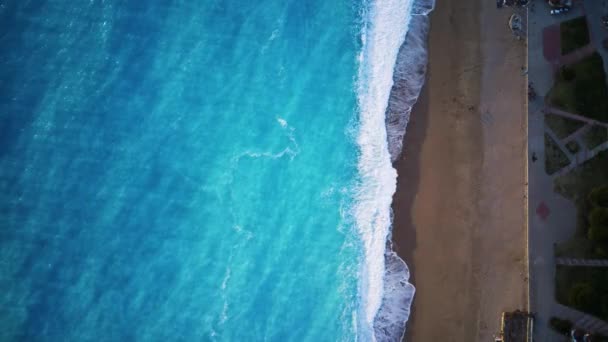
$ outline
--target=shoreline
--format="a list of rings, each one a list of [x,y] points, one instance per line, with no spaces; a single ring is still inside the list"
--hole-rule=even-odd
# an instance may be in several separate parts
[[[404,141],[402,154],[394,164],[399,176],[392,206],[394,216],[392,236],[394,249],[410,268],[410,283],[417,287],[404,339],[408,341],[440,340],[465,341],[489,340],[498,332],[501,311],[527,309],[527,265],[525,208],[526,154],[525,117],[525,78],[520,75],[520,67],[525,64],[525,45],[514,40],[505,23],[513,10],[496,10],[494,3],[468,0],[457,3],[438,2],[430,17],[428,70],[425,84],[411,115]]]

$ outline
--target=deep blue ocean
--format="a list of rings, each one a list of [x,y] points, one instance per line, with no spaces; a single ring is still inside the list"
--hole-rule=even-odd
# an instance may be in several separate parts
[[[373,341],[373,322],[382,301],[385,247],[390,228],[390,208],[396,174],[390,163],[384,120],[397,52],[405,37],[412,8],[411,0],[366,1],[278,0],[240,1],[0,0],[0,285],[0,341]]]

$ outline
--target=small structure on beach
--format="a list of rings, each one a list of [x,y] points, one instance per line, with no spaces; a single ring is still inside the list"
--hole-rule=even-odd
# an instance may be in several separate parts
[[[514,33],[522,30],[522,17],[516,14],[512,14],[509,20],[509,26],[510,28]]]
[[[533,314],[526,312],[517,310],[512,312],[503,312],[501,319],[501,327],[500,336],[495,338],[495,341],[506,342],[533,342]]]
[[[523,26],[522,18],[520,15],[516,14],[512,14],[509,19],[508,25],[511,30],[511,31],[518,39],[522,39],[520,38],[525,35],[524,29]]]
[[[529,1],[530,0],[497,0],[497,8],[500,8],[504,6],[509,7],[517,6],[520,7],[524,7],[528,5]]]

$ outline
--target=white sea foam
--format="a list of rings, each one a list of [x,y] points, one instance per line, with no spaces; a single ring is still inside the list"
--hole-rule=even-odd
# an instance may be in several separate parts
[[[277,120],[277,121],[280,125],[281,127],[286,128],[288,125],[286,120],[282,118],[278,117]]]
[[[389,143],[389,150],[392,161],[397,160],[402,150],[403,137],[404,137],[412,108],[418,99],[420,92],[425,80],[427,61],[427,37],[429,25],[429,17],[425,14],[420,15],[412,15],[409,28],[406,39],[399,52],[393,76],[394,84],[390,94],[389,103],[386,113],[387,138]],[[426,3],[430,5],[434,2],[431,0],[426,0]],[[423,7],[419,7],[420,11],[424,14]],[[425,0],[414,2],[417,3],[425,1]]]
[[[359,132],[357,140],[360,150],[358,165],[361,183],[357,191],[354,212],[357,228],[362,238],[365,257],[360,285],[363,309],[363,314],[360,318],[360,335],[367,331],[370,336],[360,336],[365,340],[376,340],[373,331],[374,320],[382,302],[385,264],[384,256],[386,241],[391,223],[391,209],[392,197],[396,188],[396,171],[392,166],[388,146],[385,122],[385,114],[393,81],[392,76],[399,49],[405,38],[412,8],[412,0],[376,0],[368,3],[365,23],[362,34],[362,49],[360,53],[357,92],[359,111]]]
[[[359,65],[357,90],[360,115],[357,140],[360,150],[358,165],[361,181],[356,194],[354,212],[357,228],[362,239],[365,256],[360,285],[361,289],[362,313],[359,321],[361,340],[390,341],[400,340],[404,333],[415,288],[409,282],[409,271],[405,263],[391,249],[387,241],[390,234],[392,197],[396,189],[396,171],[392,166],[393,155],[401,152],[401,143],[409,117],[410,108],[416,100],[423,82],[425,69],[420,73],[419,68],[426,65],[426,48],[410,51],[403,45],[413,16],[428,14],[433,9],[434,0],[372,0],[366,5],[365,21],[361,35],[362,49],[358,57]],[[396,80],[405,79],[415,86],[400,99],[400,93],[391,93],[394,85],[394,75]],[[415,42],[421,42],[421,37],[426,36],[426,25],[421,35],[411,35]]]

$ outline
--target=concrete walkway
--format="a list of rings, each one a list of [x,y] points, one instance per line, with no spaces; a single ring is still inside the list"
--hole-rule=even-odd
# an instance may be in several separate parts
[[[578,142],[580,146],[585,144],[580,141],[580,140],[585,133],[592,127],[590,126],[592,125],[586,124],[568,136],[562,139],[563,142],[567,144],[568,142],[573,141],[573,140]]]
[[[557,336],[549,326],[549,319],[555,315],[555,268],[554,244],[566,241],[573,235],[576,225],[576,211],[574,203],[553,191],[553,178],[546,174],[544,162],[545,155],[544,146],[544,114],[539,111],[529,113],[529,146],[530,154],[535,153],[539,159],[535,162],[529,161],[529,184],[528,188],[529,208],[529,252],[530,274],[530,310],[535,313],[535,341],[559,341],[551,338]],[[535,72],[530,72],[531,77]]]
[[[556,264],[559,265],[571,266],[598,267],[608,267],[608,259],[587,259],[567,258],[556,258]]]
[[[576,327],[595,333],[608,334],[608,322],[569,307],[559,304],[555,304],[555,316],[559,318],[566,319],[574,323],[575,327]]]
[[[544,112],[550,114],[561,116],[567,118],[584,122],[588,124],[596,125],[601,126],[608,128],[608,123],[606,123],[591,119],[587,117],[581,115],[568,112],[564,110],[546,105]]]
[[[557,64],[555,65],[557,68],[574,64],[582,59],[591,55],[596,51],[596,47],[591,43],[586,46],[582,48],[575,50],[567,55],[559,57]]]

